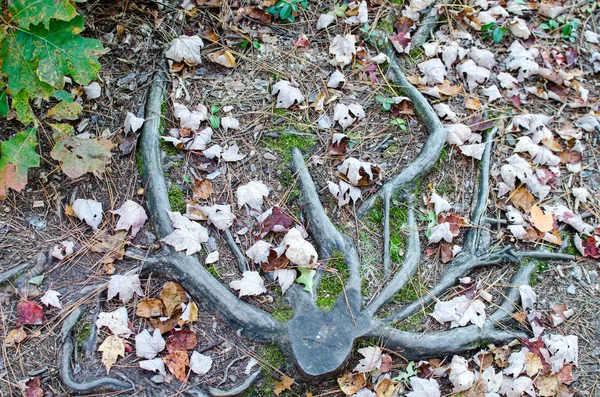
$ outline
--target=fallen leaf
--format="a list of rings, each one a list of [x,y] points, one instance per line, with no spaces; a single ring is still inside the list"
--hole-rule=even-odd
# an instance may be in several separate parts
[[[229,162],[233,162],[238,161],[243,159],[247,156],[244,154],[239,153],[239,148],[237,144],[234,144],[229,146],[222,152],[221,157],[224,161]]]
[[[273,391],[275,395],[279,396],[284,390],[291,390],[291,386],[292,386],[294,382],[294,378],[289,377],[284,375],[281,380],[282,381],[275,381],[275,387]]]
[[[237,64],[236,60],[233,54],[228,50],[223,49],[213,53],[209,54],[208,55],[209,60],[214,63],[221,65],[227,68],[235,68]]]
[[[166,57],[177,62],[184,62],[190,66],[194,66],[201,63],[200,51],[204,45],[202,40],[198,35],[190,36],[182,35],[172,41],[169,48],[165,54]]]
[[[143,125],[146,119],[135,116],[135,114],[128,112],[125,119],[124,124],[124,132],[126,136],[130,133],[128,132],[137,132]]]
[[[536,205],[533,205],[531,208],[530,213],[532,225],[542,233],[552,231],[554,228],[554,221],[552,213],[548,212],[544,213],[542,209]]]
[[[45,393],[41,387],[41,383],[40,379],[37,375],[36,377],[26,378],[17,382],[17,385],[22,392],[23,397],[43,397]]]
[[[348,145],[350,142],[350,138],[346,134],[338,133],[333,133],[331,142],[328,146],[328,154],[337,156],[341,156],[346,154],[348,150]]]
[[[304,239],[301,232],[295,228],[291,228],[286,234],[283,239],[281,244],[286,247],[285,255],[295,265],[302,267],[310,267],[315,265],[318,260],[318,253],[312,244]]]
[[[83,90],[88,100],[90,100],[98,98],[101,96],[102,89],[98,82],[93,82],[87,86],[83,86]]]
[[[140,301],[137,306],[136,312],[136,316],[144,318],[158,317],[163,315],[164,306],[163,302],[159,299],[155,298],[145,299]]]
[[[146,213],[143,207],[137,203],[131,200],[127,200],[119,209],[112,211],[115,215],[119,215],[120,218],[116,226],[115,230],[129,230],[131,227],[131,234],[133,238],[145,223],[147,219]]]
[[[212,206],[206,206],[200,207],[200,210],[206,215],[208,219],[217,229],[221,230],[225,230],[229,229],[232,225],[235,217],[231,210],[231,205],[222,205],[216,204]]]
[[[161,240],[174,247],[176,251],[186,250],[186,255],[191,255],[202,250],[202,243],[208,242],[208,230],[203,226],[184,217],[178,212],[167,211],[170,218],[175,229],[172,233]]]
[[[444,82],[447,72],[446,68],[442,62],[439,58],[436,58],[420,63],[417,65],[419,69],[423,75],[420,82],[424,85],[431,85],[440,84]]]
[[[439,323],[451,322],[451,328],[468,325],[468,323],[472,323],[482,328],[486,319],[485,306],[483,302],[478,299],[473,300],[468,298],[463,294],[448,301],[438,301],[435,306],[431,316],[435,318]]]
[[[264,282],[259,273],[255,271],[245,271],[241,280],[235,280],[229,283],[230,287],[235,290],[239,290],[239,297],[246,296],[259,295],[264,293],[268,290],[264,287]]]
[[[169,370],[175,377],[177,379],[183,382],[187,381],[186,380],[186,368],[189,364],[189,360],[187,352],[183,351],[177,351],[167,355],[163,359],[166,365]]]
[[[334,111],[333,120],[339,123],[342,128],[345,129],[354,123],[355,121],[364,119],[366,115],[364,109],[360,104],[354,103],[347,105],[340,103],[335,106]]]
[[[406,394],[406,397],[441,397],[441,393],[440,391],[438,382],[434,379],[424,379],[414,376],[409,379],[411,387],[414,390]]]
[[[214,193],[210,179],[203,178],[201,179],[196,179],[194,182],[193,194],[193,198],[196,199],[204,200],[208,199],[213,192]]]
[[[16,323],[18,325],[41,325],[45,323],[46,319],[43,313],[43,308],[35,302],[29,301],[18,302],[16,309],[17,318]]]
[[[52,306],[61,310],[62,310],[62,307],[60,301],[58,297],[58,296],[62,295],[58,292],[53,290],[47,290],[40,300],[46,306]]]
[[[467,390],[473,385],[475,378],[474,373],[469,370],[467,361],[465,358],[454,355],[449,367],[449,379],[454,386],[453,393]]]
[[[109,300],[113,298],[118,294],[120,299],[124,304],[130,301],[133,297],[134,293],[142,297],[144,294],[141,288],[141,284],[139,279],[139,275],[135,274],[131,275],[112,275],[108,285],[107,299]]]
[[[124,343],[122,339],[114,335],[110,335],[105,339],[103,343],[99,346],[98,351],[102,352],[102,362],[106,368],[107,374],[108,374],[113,364],[115,364],[119,356],[124,357],[125,351],[125,347]]]
[[[94,244],[89,248],[92,252],[104,254],[99,263],[110,264],[118,260],[123,259],[125,251],[125,246],[127,243],[126,237],[127,233],[126,231],[118,231],[112,236],[108,234],[99,235],[97,240],[94,240]]]
[[[293,105],[302,103],[304,101],[304,97],[298,88],[294,86],[287,80],[282,80],[275,84],[272,89],[272,94],[273,96],[277,95],[276,108],[280,108],[287,109]]]
[[[166,341],[166,347],[170,354],[176,351],[183,351],[190,350],[194,349],[197,345],[197,339],[196,334],[192,331],[188,329],[183,329],[179,330],[173,330],[169,336]]]
[[[274,273],[274,278],[279,284],[282,290],[282,296],[296,279],[297,274],[295,269],[275,269],[273,275]]]
[[[344,36],[336,35],[330,44],[329,53],[334,58],[329,61],[334,66],[342,66],[342,67],[351,63],[353,58],[356,53],[356,46],[355,48],[356,41],[355,36],[351,34],[348,34]]]
[[[358,349],[358,353],[364,357],[359,361],[359,364],[352,371],[359,372],[370,372],[374,370],[379,368],[381,364],[382,350],[377,346],[367,347]]]
[[[362,197],[362,193],[360,189],[347,183],[343,181],[339,181],[338,184],[332,182],[328,182],[328,187],[331,194],[337,199],[339,208],[353,201],[355,203]]]
[[[187,303],[189,299],[185,291],[181,285],[177,283],[173,282],[166,282],[161,291],[160,296],[165,308],[164,314],[169,317],[173,315],[176,310],[180,308],[182,303]]]
[[[270,232],[281,233],[287,232],[294,222],[292,218],[283,212],[282,208],[275,206],[270,210],[268,215],[264,219],[262,222],[261,238],[265,236]]]
[[[5,339],[6,345],[9,346],[14,346],[22,342],[27,337],[27,333],[22,329],[24,328],[18,328],[11,330],[7,335]]]
[[[68,241],[64,241],[59,244],[54,246],[51,252],[51,256],[52,256],[57,259],[62,260],[73,254],[75,245],[75,243],[67,240]]]
[[[431,233],[429,239],[429,243],[439,243],[442,239],[447,242],[452,242],[454,236],[453,235],[450,229],[450,223],[444,222],[435,226],[431,229]]]
[[[149,360],[145,360],[139,361],[139,364],[140,368],[150,371],[155,372],[159,371],[158,372],[158,373],[166,377],[167,375],[164,362],[162,358],[156,358]]]
[[[67,120],[77,120],[82,112],[82,106],[78,103],[74,101],[69,102],[65,101],[61,101],[47,111],[46,118],[51,118],[58,121]]]
[[[535,202],[534,197],[527,191],[525,187],[521,186],[515,190],[511,193],[510,200],[516,207],[521,209],[525,211],[525,212],[529,212],[533,206]]]
[[[344,160],[344,161],[338,168],[339,172],[347,178],[349,182],[355,186],[366,186],[379,177],[381,171],[379,167],[375,164],[358,160],[358,159],[350,157]]]
[[[155,329],[152,335],[145,329],[141,332],[135,336],[135,342],[136,356],[148,359],[153,359],[158,353],[162,352],[165,348],[165,341],[161,335],[161,330]]]
[[[96,321],[96,327],[99,329],[104,326],[110,329],[110,330],[114,335],[123,337],[128,338],[132,333],[132,332],[128,325],[128,315],[126,307],[121,307],[112,312],[100,312]]]
[[[541,375],[536,379],[534,383],[538,390],[538,395],[541,397],[546,397],[555,396],[558,390],[559,382],[557,376],[553,375]]]
[[[354,395],[360,390],[367,385],[364,373],[355,373],[345,372],[342,376],[337,378],[338,383],[342,392],[348,396]]]
[[[72,209],[75,214],[79,219],[84,221],[96,231],[102,220],[102,205],[100,202],[90,199],[78,199],[72,204]]]
[[[189,365],[191,370],[195,373],[199,375],[203,375],[209,372],[212,366],[213,361],[211,357],[202,354],[196,351],[194,351],[191,356]]]
[[[260,210],[263,203],[263,198],[269,197],[269,190],[267,186],[261,181],[252,181],[248,183],[237,188],[236,195],[239,207],[246,205],[253,209]]]

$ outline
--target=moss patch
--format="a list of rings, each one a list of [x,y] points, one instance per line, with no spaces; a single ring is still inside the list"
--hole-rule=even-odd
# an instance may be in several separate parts
[[[185,213],[186,209],[186,197],[185,193],[181,190],[179,186],[175,184],[172,184],[168,191],[168,196],[172,211],[176,212]]]
[[[326,312],[330,311],[333,307],[337,299],[343,292],[343,287],[340,281],[340,277],[344,284],[349,276],[349,274],[344,261],[344,256],[339,250],[334,250],[332,257],[327,264],[328,266],[337,270],[337,274],[328,272],[324,273],[318,288],[316,303],[319,308],[320,309]]]
[[[172,145],[171,143],[161,140],[160,143],[160,147],[163,152],[168,156],[171,157],[175,156],[179,154],[179,150]]]
[[[86,323],[79,327],[76,334],[76,340],[77,350],[80,351],[82,350],[84,345],[89,338],[91,334],[92,330],[92,328],[91,324]]]
[[[297,148],[302,151],[305,151],[311,148],[315,143],[315,137],[309,136],[282,133],[282,135],[276,138],[267,138],[263,139],[263,143],[266,148],[268,148],[283,158],[285,164],[282,164],[284,167],[291,162],[292,158],[291,151],[293,148]]]
[[[425,316],[422,312],[420,312],[400,322],[392,324],[392,326],[397,329],[403,331],[413,331],[418,330],[423,321]]]
[[[529,259],[524,261],[524,265],[533,262],[537,263],[537,264],[532,273],[530,277],[530,285],[533,286],[537,284],[541,281],[540,275],[545,271],[548,269],[550,264],[548,262],[538,261],[534,259]]]
[[[215,278],[215,279],[220,280],[221,278],[218,273],[215,267],[214,266],[210,266],[205,269]]]
[[[404,303],[416,301],[427,293],[428,289],[415,278],[412,278],[400,291],[393,296],[392,301],[398,303]]]
[[[408,221],[408,214],[407,207],[393,199],[390,208],[390,258],[393,263],[399,263],[402,261],[407,242],[405,229],[403,227]],[[367,219],[375,224],[382,225],[383,219],[383,209],[382,202],[378,201],[373,208],[368,214]]]
[[[273,305],[273,309],[272,314],[275,319],[281,322],[285,322],[289,320],[294,316],[294,312],[293,308],[289,305],[280,297],[275,300]]]
[[[266,364],[266,370],[264,373],[260,382],[249,389],[244,395],[246,397],[269,396],[273,395],[273,391],[275,386],[275,378],[272,372],[273,369],[279,369],[284,371],[284,366],[286,362],[284,355],[276,345],[272,344],[261,347],[262,348],[258,349],[257,354],[259,361]],[[285,392],[280,396],[286,396]]]

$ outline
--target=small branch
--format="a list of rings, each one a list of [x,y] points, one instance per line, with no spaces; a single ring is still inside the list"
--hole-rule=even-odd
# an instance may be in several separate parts
[[[386,42],[381,46],[381,50],[389,57],[390,69],[391,74],[390,78],[400,86],[402,93],[410,99],[415,109],[416,113],[424,124],[429,133],[428,137],[419,155],[401,172],[385,182],[378,192],[372,195],[362,204],[357,213],[359,217],[364,216],[374,205],[378,197],[390,196],[397,190],[403,186],[412,183],[420,176],[427,173],[435,164],[439,157],[445,142],[447,133],[441,122],[433,109],[427,100],[408,80],[403,72],[395,53],[395,51],[387,38],[380,38]]]
[[[62,350],[60,358],[59,375],[62,382],[69,389],[77,393],[92,393],[102,389],[106,389],[116,391],[131,390],[131,384],[111,378],[103,378],[82,382],[78,382],[73,379],[71,367],[71,359],[75,346],[72,333],[73,329],[78,322],[83,312],[83,307],[79,306],[64,320],[61,333],[62,343]]]
[[[402,266],[397,272],[392,279],[378,295],[368,306],[366,311],[370,316],[374,316],[378,310],[409,282],[410,279],[417,271],[421,256],[420,243],[417,224],[414,212],[414,207],[415,196],[411,195],[409,200],[407,228],[409,232],[408,242],[404,257],[404,261]]]

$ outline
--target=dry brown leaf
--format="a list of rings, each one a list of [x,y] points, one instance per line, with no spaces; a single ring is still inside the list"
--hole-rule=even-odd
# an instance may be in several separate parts
[[[376,393],[377,397],[392,397],[394,394],[396,387],[392,381],[388,378],[384,378],[379,384],[376,389]]]
[[[171,353],[178,351],[185,351],[193,349],[197,346],[197,339],[196,334],[192,331],[188,329],[183,329],[181,330],[173,330],[171,334],[166,341],[166,346],[167,350]]]
[[[188,355],[186,351],[176,351],[169,354],[162,359],[169,370],[175,377],[177,379],[183,382],[187,381],[186,380],[186,368],[189,364],[189,359]]]
[[[160,294],[160,297],[163,302],[165,309],[164,314],[167,316],[172,316],[175,310],[179,309],[182,303],[187,303],[189,299],[188,298],[182,286],[176,283],[172,282],[168,282],[164,284],[163,289]]]
[[[275,387],[273,391],[278,397],[284,390],[291,390],[291,387],[294,382],[295,379],[284,375],[282,378],[281,382],[279,381],[275,381]]]
[[[212,184],[210,180],[205,178],[206,179],[196,179],[194,183],[193,194],[193,199],[199,199],[204,200],[208,199],[213,192]]]
[[[118,356],[124,357],[125,351],[125,347],[124,343],[122,339],[114,335],[111,335],[106,338],[104,342],[99,346],[98,351],[102,352],[102,363],[105,365],[107,373],[108,374],[112,366],[117,360]]]
[[[531,222],[536,229],[543,233],[552,231],[554,227],[554,220],[552,215],[550,212],[544,213],[542,209],[536,205],[531,206]]]
[[[452,86],[449,80],[444,80],[444,82],[440,85],[436,86],[439,92],[444,95],[452,97],[454,97],[460,93],[462,92],[462,88],[460,85]]]
[[[559,372],[556,373],[557,378],[558,376],[559,381],[567,385],[570,385],[574,380],[574,378],[572,372],[572,365],[564,365]]]
[[[364,373],[355,373],[345,372],[342,376],[337,379],[340,388],[345,394],[349,396],[355,394],[367,384]]]
[[[523,210],[527,213],[530,211],[535,202],[533,195],[522,186],[513,191],[510,196],[510,201],[518,208]]]
[[[538,395],[542,397],[548,397],[555,396],[558,390],[559,385],[559,381],[557,375],[547,375],[545,376],[541,376],[536,379],[535,385],[538,389]]]
[[[181,314],[181,310],[177,310],[171,317],[163,321],[158,318],[151,318],[150,321],[154,329],[157,329],[163,334],[172,330],[179,323]]]
[[[163,302],[160,299],[154,298],[147,299],[141,300],[138,304],[136,311],[136,315],[139,317],[146,318],[162,316],[164,308]]]
[[[17,328],[10,331],[7,336],[6,335],[5,341],[8,346],[12,346],[16,345],[20,343],[27,337],[27,333],[21,328]]]
[[[210,61],[228,68],[235,68],[237,64],[235,58],[231,52],[227,50],[219,50],[219,51],[209,54],[208,57]]]
[[[472,110],[478,110],[480,109],[482,105],[480,99],[476,97],[471,97],[466,100],[465,105],[466,108]]]
[[[103,235],[91,248],[92,252],[104,254],[100,261],[103,264],[109,264],[115,261],[123,259],[126,242],[127,244],[126,238],[128,231],[122,230],[117,232],[112,236],[107,234]]]
[[[197,306],[194,302],[190,302],[178,322],[178,324],[180,327],[186,324],[190,324],[198,320],[198,308]]]
[[[538,373],[539,371],[543,369],[543,365],[540,357],[536,354],[532,352],[527,352],[526,355],[526,370],[528,377],[532,377]]]

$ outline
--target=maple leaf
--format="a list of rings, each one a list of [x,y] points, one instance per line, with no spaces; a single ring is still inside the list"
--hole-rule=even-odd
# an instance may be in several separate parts
[[[336,35],[330,45],[329,52],[334,58],[329,62],[334,66],[342,66],[342,67],[351,63],[354,55],[356,54],[356,40],[355,36],[351,34],[348,34],[344,36]]]
[[[139,296],[143,296],[144,294],[141,288],[139,277],[136,273],[132,275],[112,275],[108,285],[107,299],[110,300],[118,294],[120,299],[124,304],[130,301],[135,293]]]
[[[245,271],[242,276],[242,280],[235,280],[229,283],[230,287],[235,290],[239,290],[239,297],[246,296],[258,295],[262,294],[266,292],[266,288],[264,286],[264,282],[259,273],[255,271]]]
[[[41,383],[40,378],[36,376],[37,377],[26,378],[17,382],[17,385],[22,392],[23,397],[43,397],[45,393],[41,387]]]
[[[132,332],[128,325],[128,316],[126,307],[121,307],[112,312],[102,312],[98,314],[98,318],[96,322],[96,327],[99,328],[105,326],[110,329],[113,334],[117,336],[121,336],[126,338],[130,336]]]
[[[490,77],[490,70],[483,67],[478,66],[471,58],[465,62],[457,66],[457,71],[467,82],[468,87],[470,92],[471,92],[480,85],[483,85]]]
[[[189,300],[185,291],[181,285],[174,282],[165,283],[161,292],[160,297],[163,302],[165,308],[165,312],[164,312],[166,316],[172,316],[175,311],[180,308],[182,303],[187,303]]]
[[[100,178],[111,158],[111,149],[115,146],[110,140],[101,138],[91,139],[85,134],[74,136],[72,135],[74,131],[72,126],[68,124],[51,124],[54,131],[53,137],[55,141],[55,145],[50,153],[52,158],[60,162],[63,172],[68,176],[72,178],[77,178],[89,172]]]
[[[47,290],[40,300],[44,305],[48,306],[52,306],[61,310],[62,310],[62,307],[60,301],[58,297],[58,296],[62,295],[58,292],[53,290]]]
[[[442,222],[435,226],[431,229],[431,233],[429,239],[429,243],[437,243],[443,239],[447,242],[452,242],[454,236],[451,231],[450,223],[446,222]]]
[[[216,204],[212,206],[204,206],[199,208],[208,218],[208,220],[220,230],[226,230],[230,228],[233,223],[235,216],[231,210],[231,205],[222,205]]]
[[[166,343],[167,350],[171,353],[177,351],[184,351],[194,349],[197,345],[197,338],[194,332],[188,329],[183,329],[179,330],[172,330],[171,335],[167,338]]]
[[[443,83],[446,76],[447,72],[446,68],[440,59],[435,58],[430,60],[423,62],[417,65],[423,76],[421,80],[421,84],[428,85],[439,84]]]
[[[318,253],[312,244],[304,239],[301,232],[296,227],[287,232],[282,241],[282,245],[286,247],[285,255],[293,264],[303,267],[310,267],[316,264],[318,257]]]
[[[27,185],[27,175],[29,168],[38,167],[40,163],[40,156],[34,151],[37,146],[37,138],[35,128],[30,128],[16,134],[14,137],[1,143],[0,172],[0,200],[2,200],[7,196],[9,188],[19,192]]]
[[[105,366],[108,374],[112,366],[117,360],[119,356],[124,357],[125,351],[125,346],[122,338],[112,335],[111,335],[106,338],[104,342],[99,346],[98,351],[102,352],[102,362]]]
[[[546,360],[552,367],[552,374],[556,373],[566,364],[571,364],[578,365],[578,337],[574,335],[569,335],[565,336],[559,335],[550,335],[542,338],[552,356]]]
[[[551,212],[544,212],[541,208],[536,205],[532,205],[530,213],[532,225],[542,233],[552,231],[554,228],[554,220]]]
[[[434,210],[436,215],[438,215],[442,212],[444,212],[452,209],[452,208],[448,201],[443,198],[436,193],[434,192],[429,199],[429,204],[433,204],[434,206]]]
[[[370,372],[377,369],[381,366],[382,351],[378,346],[373,346],[369,347],[358,349],[358,353],[360,353],[363,357],[359,362],[359,364],[352,370],[358,372]]]
[[[293,283],[296,279],[297,274],[295,269],[276,269],[273,274],[274,276],[274,280],[278,281],[279,284],[282,290],[283,295],[287,290]]]
[[[194,351],[191,356],[189,365],[191,370],[195,373],[199,375],[203,375],[209,372],[212,366],[213,361],[211,357],[202,354],[196,351]]]
[[[454,386],[453,393],[456,393],[462,391],[467,390],[473,385],[475,378],[474,373],[469,370],[467,361],[465,358],[458,356],[453,356],[451,363],[449,367],[449,379]]]
[[[409,379],[411,387],[414,390],[406,394],[406,397],[441,397],[441,394],[438,382],[434,379],[424,379],[414,376]]]
[[[343,129],[345,129],[351,125],[357,120],[362,120],[366,116],[365,112],[363,108],[360,104],[354,103],[347,105],[339,103],[335,106],[334,111],[333,120],[338,122]]]
[[[161,335],[160,331],[157,329],[154,330],[153,334],[151,334],[145,329],[135,337],[135,342],[136,356],[148,359],[153,359],[159,353],[165,349],[166,344],[164,340]]]
[[[61,260],[73,254],[75,245],[75,243],[67,240],[68,241],[64,241],[59,244],[54,246],[51,252],[51,256],[52,256],[57,259]]]
[[[127,232],[125,231],[119,231],[112,236],[108,234],[104,234],[100,235],[97,241],[90,248],[92,252],[104,254],[99,263],[110,264],[123,258],[127,241],[125,240]]]
[[[29,301],[24,301],[17,304],[16,310],[17,316],[16,325],[41,325],[45,323],[46,319],[43,313],[43,308],[35,302]]]
[[[328,147],[328,154],[333,155],[345,155],[348,150],[348,145],[350,142],[350,138],[346,134],[338,133],[334,133],[332,136],[331,142]]]
[[[332,182],[328,182],[328,187],[330,192],[338,201],[338,208],[348,204],[352,201],[356,203],[358,199],[362,197],[362,193],[360,189],[347,183],[343,181],[339,181],[338,184]]]
[[[192,36],[182,35],[172,41],[169,48],[165,54],[166,57],[177,62],[184,62],[189,65],[192,66],[202,63],[201,59],[200,50],[203,48],[204,44],[201,38],[196,35]]]
[[[375,164],[358,160],[358,159],[350,157],[344,160],[344,161],[338,168],[339,172],[343,175],[355,186],[366,186],[378,177],[381,171],[379,167]]]
[[[243,159],[247,156],[244,154],[239,153],[239,149],[238,145],[234,143],[234,144],[229,146],[221,153],[221,157],[224,161],[229,162],[233,162],[238,161]]]
[[[136,311],[136,316],[144,318],[157,317],[163,315],[164,308],[164,304],[160,299],[154,298],[145,299],[140,301],[137,306]]]
[[[284,375],[281,381],[275,381],[275,387],[273,391],[275,395],[279,396],[284,390],[291,390],[291,386],[293,385],[295,379]]]
[[[435,306],[431,316],[441,323],[447,322],[451,322],[451,328],[467,325],[470,322],[482,328],[486,318],[484,303],[478,299],[473,300],[464,295],[462,295],[445,302],[438,301]]]
[[[208,242],[208,230],[203,226],[184,217],[178,212],[167,211],[175,229],[173,232],[161,240],[174,247],[176,251],[186,250],[186,255],[191,255],[202,250],[202,243]]]
[[[127,200],[119,209],[112,211],[115,214],[121,216],[116,226],[115,230],[129,230],[131,227],[131,234],[133,238],[135,236],[147,220],[147,216],[143,207],[137,203],[131,200]]]
[[[146,119],[135,116],[135,114],[128,112],[125,119],[124,124],[124,132],[126,136],[130,132],[135,132],[139,130],[143,125]]]
[[[345,372],[342,376],[337,378],[337,381],[339,385],[341,390],[348,396],[354,395],[360,391],[363,387],[367,385],[366,379],[364,373],[358,373],[356,374],[348,372]]]
[[[236,195],[239,207],[243,207],[246,203],[250,208],[260,210],[263,203],[263,198],[269,196],[269,190],[267,186],[261,181],[252,181],[248,183],[237,188]]]
[[[183,351],[177,351],[167,355],[163,359],[167,367],[172,374],[179,380],[183,382],[186,380],[186,368],[189,364],[189,358],[187,352]]]
[[[5,339],[6,344],[9,346],[14,346],[22,342],[27,337],[27,333],[21,328],[17,328],[10,331],[7,335]]]
[[[140,368],[150,371],[155,372],[157,372],[162,375],[166,377],[167,376],[164,362],[162,358],[153,358],[155,359],[145,360],[139,361],[139,364]]]
[[[238,130],[240,129],[240,125],[239,120],[233,117],[226,116],[222,118],[221,119],[221,126],[224,130],[226,132],[230,129]]]
[[[184,104],[174,103],[173,108],[173,113],[174,117],[180,121],[180,128],[187,128],[193,131],[196,131],[200,129],[200,122],[208,120],[208,109],[203,104],[198,104],[195,110],[190,111]],[[205,144],[211,141],[209,136]],[[212,137],[212,128],[210,131]],[[197,150],[203,150],[202,148]]]
[[[327,28],[329,25],[335,21],[335,15],[325,14],[320,14],[320,15],[317,22],[316,29],[319,30]]]
[[[298,88],[294,86],[287,80],[283,80],[276,83],[272,88],[272,94],[273,96],[277,95],[277,99],[276,108],[281,108],[286,109],[290,107],[295,104],[299,104],[304,101],[304,97]]]

